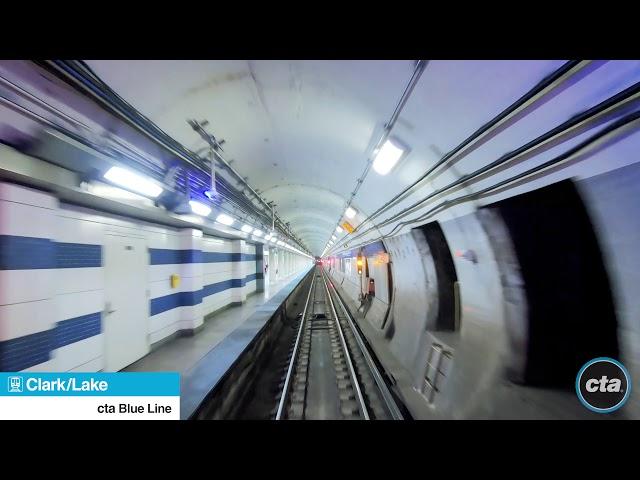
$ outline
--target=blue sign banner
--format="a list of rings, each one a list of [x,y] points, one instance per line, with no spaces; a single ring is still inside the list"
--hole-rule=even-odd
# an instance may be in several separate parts
[[[340,252],[335,255],[336,257],[341,258],[356,258],[361,250],[363,255],[367,257],[373,257],[380,253],[385,253],[386,249],[381,241],[377,241],[375,242],[364,246],[360,249],[358,248]]]
[[[0,377],[0,396],[180,396],[180,375],[176,372],[127,372],[105,373],[41,373],[19,372],[13,373],[1,372]]]
[[[371,244],[369,244],[363,247],[363,254],[367,257],[373,257],[378,254],[381,253],[385,253],[386,251],[382,242],[378,241]]]

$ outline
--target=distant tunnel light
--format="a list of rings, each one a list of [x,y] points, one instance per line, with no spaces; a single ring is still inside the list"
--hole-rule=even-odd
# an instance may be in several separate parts
[[[284,245],[284,242],[281,241],[277,241],[277,245],[282,246]]]
[[[242,231],[246,233],[251,233],[253,231],[253,227],[252,227],[248,225],[243,225],[241,228]]]
[[[381,175],[387,175],[399,160],[404,152],[403,149],[396,146],[389,140],[386,141],[375,157],[373,164],[373,167],[376,172]]]
[[[268,234],[263,238],[267,241],[268,241],[272,238],[270,234]]]
[[[253,232],[253,235],[257,237],[261,237],[263,234],[263,232],[257,229]]]
[[[189,202],[192,212],[205,217],[209,215],[211,212],[211,208],[204,204],[194,200],[190,200]]]
[[[120,167],[116,167],[114,166],[105,173],[104,177],[111,182],[132,191],[153,198],[158,197],[163,190],[160,186],[147,179],[142,176]]]
[[[278,240],[277,239],[276,237],[272,237],[270,241],[273,243],[274,243]]]
[[[348,207],[345,212],[345,216],[350,219],[354,218],[357,213],[357,211],[351,207]]]
[[[234,222],[233,218],[223,213],[220,213],[216,219],[216,221],[224,225],[231,226]]]
[[[337,236],[336,238],[336,235],[332,235],[331,240],[336,240]]]
[[[343,231],[343,229],[339,226],[336,227],[336,232],[338,233],[342,233]]]

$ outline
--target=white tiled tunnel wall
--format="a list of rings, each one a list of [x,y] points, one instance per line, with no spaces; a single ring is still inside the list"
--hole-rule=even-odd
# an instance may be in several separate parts
[[[58,202],[54,195],[10,183],[0,182],[0,371],[36,370],[45,371],[99,371],[104,365],[103,311],[105,307],[104,247],[109,234],[131,236],[144,239],[148,249],[148,318],[139,319],[147,323],[150,346],[180,331],[194,332],[203,324],[205,316],[227,305],[244,301],[248,295],[262,289],[262,249],[244,241],[210,237],[195,229],[174,229]],[[289,262],[286,277],[308,267],[310,260],[295,255]],[[172,288],[170,278],[174,274],[179,276],[179,286]]]
[[[243,243],[243,254],[242,258],[243,274],[246,281],[244,288],[244,296],[248,295],[256,291],[256,246],[252,244]]]
[[[57,320],[55,300],[56,288],[53,280],[55,263],[53,246],[50,240],[54,225],[57,202],[55,198],[37,191],[0,182],[0,357],[3,361],[3,369],[14,369],[45,370],[55,366],[49,354]]]
[[[223,283],[233,278],[233,262],[229,261],[224,262],[208,262],[203,264],[204,280],[203,278],[204,285],[223,285]],[[203,313],[205,316],[231,303],[232,301],[232,289],[230,288],[220,290],[220,288],[210,288],[208,292],[206,289],[203,298]],[[232,253],[232,240],[217,238],[209,236],[205,236],[202,240],[202,248],[203,254],[206,259],[207,254],[224,253],[230,256]],[[215,292],[208,295],[205,295],[209,292]]]
[[[58,245],[68,245],[72,246],[66,259],[68,267],[63,269],[59,262],[51,280],[55,290],[56,322],[68,322],[72,319],[86,318],[93,325],[85,325],[72,340],[76,340],[54,349],[52,355],[56,370],[65,371],[91,371],[100,370],[103,366],[103,338],[101,326],[102,314],[105,305],[104,292],[104,274],[102,264],[102,245],[104,241],[104,224],[87,214],[67,209],[61,205],[55,212],[51,239]],[[87,254],[94,253],[94,263],[87,262]]]
[[[202,233],[198,230],[191,229],[179,230],[155,228],[147,235],[147,244],[150,253],[149,264],[149,296],[150,300],[149,343],[153,344],[180,330],[188,330],[197,328],[202,324],[203,311],[202,304],[187,301],[193,292],[198,292],[202,290],[204,278],[203,265],[199,262],[184,262],[191,257],[187,252],[200,252],[202,240]],[[179,285],[173,289],[170,279],[172,275],[179,275]]]

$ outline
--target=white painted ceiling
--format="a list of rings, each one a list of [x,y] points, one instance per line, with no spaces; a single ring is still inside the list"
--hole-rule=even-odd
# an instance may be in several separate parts
[[[262,191],[265,198],[276,202],[278,212],[314,253],[319,255],[331,236],[384,124],[388,120],[413,72],[415,61],[112,61],[101,60],[87,62],[101,78],[125,99],[186,147],[196,151],[206,145],[187,123],[187,119],[208,120],[210,132],[225,140],[225,157],[248,181],[251,186]],[[371,171],[353,204],[363,218],[412,181],[445,153],[561,65],[565,61],[430,61],[392,133],[412,148],[409,156],[386,177]]]

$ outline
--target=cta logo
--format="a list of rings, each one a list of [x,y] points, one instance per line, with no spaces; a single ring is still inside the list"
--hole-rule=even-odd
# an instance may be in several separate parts
[[[22,393],[23,391],[23,379],[22,377],[14,376],[10,376],[12,377],[8,377],[8,392],[11,393]]]
[[[631,378],[625,367],[619,361],[606,357],[600,357],[587,362],[580,370],[576,379],[576,391],[579,399],[586,408],[598,413],[610,413],[622,407],[629,397],[631,389]]]

